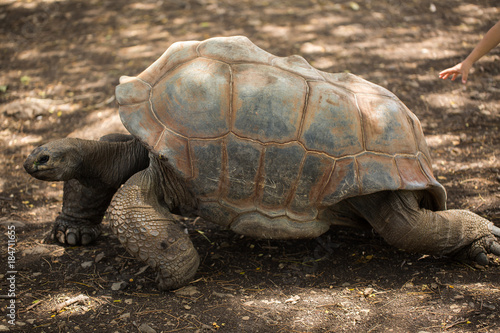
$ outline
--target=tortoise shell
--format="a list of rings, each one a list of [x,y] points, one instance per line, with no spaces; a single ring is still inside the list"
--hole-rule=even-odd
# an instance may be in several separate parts
[[[347,198],[387,190],[426,190],[433,201],[434,209],[445,209],[446,192],[433,176],[430,157],[419,120],[394,94],[379,86],[348,73],[332,74],[316,70],[301,56],[277,57],[259,48],[245,37],[222,37],[205,40],[175,43],[155,62],[136,77],[121,78],[116,93],[121,119],[128,131],[143,142],[151,152],[166,158],[172,167],[180,173],[199,200],[199,216],[243,234],[271,238],[316,237],[336,222],[328,219],[327,208]]]

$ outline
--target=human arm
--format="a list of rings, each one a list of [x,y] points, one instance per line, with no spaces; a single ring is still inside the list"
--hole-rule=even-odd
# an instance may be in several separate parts
[[[462,75],[462,83],[466,84],[467,80],[469,71],[473,64],[492,49],[500,43],[500,20],[490,29],[469,55],[464,61],[450,68],[446,69],[439,73],[439,78],[446,79],[451,76],[451,80],[455,80],[458,76],[458,75]]]

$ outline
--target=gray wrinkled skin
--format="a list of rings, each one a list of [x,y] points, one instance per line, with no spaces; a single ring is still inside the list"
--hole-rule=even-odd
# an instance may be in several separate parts
[[[120,134],[110,134],[103,137],[98,141],[92,141],[76,139],[66,139],[55,141],[37,148],[30,155],[24,164],[25,170],[36,178],[44,180],[64,180],[63,199],[62,211],[57,217],[51,233],[46,241],[57,240],[60,244],[77,245],[86,245],[92,242],[100,235],[101,229],[100,223],[115,192],[133,174],[147,167],[149,163],[148,152],[139,142],[130,135]],[[103,164],[103,169],[95,168],[91,166]],[[100,161],[108,159],[110,163],[104,163]],[[112,144],[107,146],[106,142]]]
[[[458,210],[433,211],[422,207],[423,191],[398,191],[396,192],[381,192],[370,195],[351,198],[346,200],[352,212],[369,221],[371,225],[389,244],[407,251],[437,255],[447,255],[462,259],[472,259],[482,264],[488,264],[486,253],[500,254],[500,250],[495,235],[491,232],[494,228],[493,223],[469,211]]]

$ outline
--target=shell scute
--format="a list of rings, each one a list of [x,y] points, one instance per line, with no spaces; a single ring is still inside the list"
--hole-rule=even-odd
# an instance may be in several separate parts
[[[371,95],[357,95],[358,104],[362,114],[363,126],[365,141],[365,146],[367,151],[388,153],[389,154],[413,154],[417,152],[417,147],[413,133],[413,127],[407,115],[407,110],[399,101]]]
[[[395,160],[400,175],[402,180],[402,185],[404,189],[411,190],[416,190],[420,189],[421,185],[427,183],[429,180],[423,170],[417,158],[415,157],[398,156]]]
[[[201,202],[199,205],[199,215],[203,217],[209,218],[209,220],[213,221],[217,221],[217,223],[223,227],[229,227],[234,219],[239,215],[232,209],[224,205],[222,205],[216,201],[208,201],[206,202]]]
[[[294,214],[305,216],[303,215],[315,216],[317,212],[317,203],[330,176],[334,164],[334,160],[321,154],[313,153],[308,153],[305,158],[304,162],[294,195],[288,210]]]
[[[383,188],[385,190],[396,190],[400,188],[401,184],[400,178],[398,174],[398,170],[394,158],[391,156],[381,155],[370,153],[365,153],[356,159],[358,166],[359,180],[362,192],[366,194],[376,192]]]
[[[223,139],[219,139],[217,140],[190,140],[190,146],[192,153],[193,177],[190,181],[195,194],[203,198],[217,198],[219,195],[219,191],[222,177]]]
[[[267,145],[265,153],[263,167],[263,180],[260,184],[259,192],[260,200],[260,206],[274,215],[283,215],[288,197],[292,193],[294,186],[298,179],[300,170],[301,162],[305,154],[305,150],[301,146],[296,143],[282,145]]]
[[[192,178],[192,169],[190,156],[188,139],[177,134],[165,128],[161,135],[156,136],[156,145],[152,149],[153,151],[158,153],[161,157],[165,157],[174,168],[180,172],[183,177],[188,178]],[[149,140],[151,141],[155,138],[151,138]]]
[[[321,72],[326,81],[334,85],[342,87],[354,93],[359,94],[369,94],[383,96],[391,98],[397,98],[393,93],[386,89],[380,86],[349,73],[331,73]]]
[[[226,189],[227,193],[225,194],[226,200],[235,205],[251,208],[254,204],[254,200],[256,191],[256,185],[258,182],[258,172],[260,165],[261,156],[264,149],[262,145],[253,141],[240,139],[231,134],[228,137],[226,151],[227,149],[227,184]]]
[[[348,158],[344,158],[336,161],[332,173],[328,182],[325,187],[320,204],[324,207],[330,206],[335,204],[346,198],[353,197],[361,194],[361,188],[358,181],[358,175],[356,163],[354,156]]]
[[[233,78],[234,82],[233,97],[233,114],[234,120],[233,131],[239,136],[256,139],[263,142],[278,142],[283,143],[295,140],[298,136],[302,114],[305,104],[305,96],[307,89],[307,83],[300,77],[273,67],[251,64],[233,65]]]
[[[142,103],[149,100],[151,90],[151,86],[147,83],[137,78],[130,78],[124,83],[117,86],[115,92],[117,100],[120,105],[126,105]]]
[[[143,102],[143,103],[131,105],[120,105],[120,117],[122,122],[127,129],[150,147],[152,148],[165,129],[163,125],[157,121],[156,117],[151,109],[148,101]]]
[[[152,101],[153,109],[161,123],[167,125],[172,130],[184,136],[193,136],[203,138],[217,137],[229,132],[229,103],[231,75],[228,65],[201,58],[199,58],[178,67],[166,75],[153,87],[153,93],[155,97]]]
[[[310,82],[310,90],[307,110],[304,119],[304,124],[300,141],[303,142],[307,149],[318,151],[325,152],[334,157],[341,157],[347,155],[353,155],[364,151],[362,127],[360,116],[354,95],[342,88],[336,87],[325,82]]]
[[[164,52],[162,56],[158,59],[138,76],[141,79],[153,86],[163,75],[176,67],[182,64],[198,57],[196,49],[200,42],[196,41],[189,41],[185,42],[177,42],[173,44]]]
[[[218,60],[228,63],[234,64],[235,63],[259,63],[268,64],[275,56],[260,48],[251,42],[247,37],[241,36],[235,36],[226,39],[218,38],[212,38],[201,42],[197,49],[200,56]]]
[[[275,58],[272,62],[272,65],[279,68],[296,74],[306,79],[311,80],[315,80],[324,81],[323,77],[319,74],[317,70],[310,65],[303,57],[296,55],[291,55],[293,56]]]

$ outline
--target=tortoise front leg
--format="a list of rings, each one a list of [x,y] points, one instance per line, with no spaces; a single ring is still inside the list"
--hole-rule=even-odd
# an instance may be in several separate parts
[[[116,190],[115,189],[99,188],[101,189],[87,187],[81,184],[78,180],[72,179],[64,183],[63,194],[63,203],[62,212],[57,216],[51,233],[49,239],[55,238],[59,242],[63,244],[75,245],[79,244],[86,245],[92,242],[100,235],[101,229],[101,222],[107,208]]]
[[[174,216],[170,213],[168,205],[171,198],[163,198],[164,192],[162,187],[170,185],[164,182],[158,169],[151,166],[146,169],[132,176],[118,191],[112,201],[108,211],[111,228],[127,251],[150,266],[158,272],[157,281],[160,290],[172,289],[182,286],[190,281],[196,273],[199,263],[199,256],[188,236],[176,222]]]
[[[79,244],[86,245],[97,239],[101,232],[101,225],[102,219],[111,200],[117,189],[115,186],[109,187],[104,184],[93,186],[85,186],[76,179],[72,179],[64,182],[63,193],[63,204],[61,213],[57,216],[51,233],[48,237],[49,242],[54,239],[63,244],[75,245]],[[101,137],[98,141],[111,142],[126,142],[135,139],[130,135],[117,133],[113,133]]]
[[[407,191],[388,191],[347,199],[347,201],[359,215],[363,216],[372,226],[388,243],[406,251],[437,255],[447,255],[459,259],[473,260],[480,264],[484,265],[488,263],[487,253],[500,255],[500,246],[495,236],[500,236],[500,229],[494,226],[493,223],[469,211],[463,210],[432,211],[419,206],[425,192]]]

